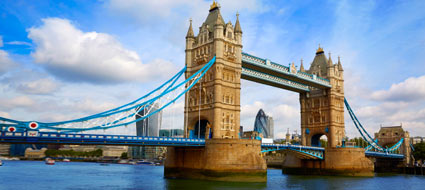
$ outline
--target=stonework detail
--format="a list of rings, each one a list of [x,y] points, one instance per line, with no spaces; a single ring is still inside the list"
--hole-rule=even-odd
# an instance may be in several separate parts
[[[242,34],[238,18],[235,26],[229,21],[226,25],[220,13],[220,9],[218,6],[211,9],[204,23],[199,28],[199,32],[197,36],[193,33],[192,25],[191,23],[186,38],[186,67],[187,65],[186,77],[190,76],[204,66],[204,65],[216,55],[216,62],[206,74],[200,82],[193,87],[186,95],[185,112],[185,136],[188,137],[195,132],[197,124],[200,120],[206,120],[211,127],[211,131],[205,130],[205,138],[231,138],[235,139],[239,138],[240,114],[240,80],[241,70]],[[207,126],[204,123],[201,130]]]
[[[319,48],[309,70],[304,72],[329,80],[332,86],[330,89],[321,89],[310,87],[310,92],[300,93],[301,115],[302,143],[303,145],[312,146],[318,146],[319,139],[322,135],[326,135],[328,142],[328,147],[342,146],[342,140],[345,136],[344,111],[344,82],[343,71],[340,59],[338,59],[338,63],[333,64],[330,54],[328,59],[324,54],[323,48],[319,47]]]
[[[410,137],[409,132],[404,130],[401,125],[399,126],[381,127],[379,131],[380,132],[375,133],[375,139],[378,140],[378,144],[385,148],[387,147],[391,147],[397,143],[402,139],[404,139],[399,149],[400,153],[401,154],[405,155],[404,161],[407,165],[412,163],[412,159],[411,155],[412,151],[410,145]]]

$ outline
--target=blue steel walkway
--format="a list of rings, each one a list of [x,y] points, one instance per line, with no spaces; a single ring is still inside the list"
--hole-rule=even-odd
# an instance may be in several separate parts
[[[13,143],[36,144],[68,144],[91,145],[119,145],[124,146],[128,145],[133,146],[169,146],[180,147],[184,146],[201,147],[205,146],[205,139],[178,138],[168,137],[135,136],[121,135],[111,135],[89,134],[62,133],[54,132],[41,132],[37,131],[19,132],[14,132],[0,131],[0,143]],[[323,159],[325,149],[321,147],[316,147],[296,145],[286,144],[262,144],[262,152],[276,151],[281,150],[286,150],[294,152],[306,159]],[[370,157],[375,157],[399,159],[403,159],[405,155],[370,151],[366,151],[365,154]]]

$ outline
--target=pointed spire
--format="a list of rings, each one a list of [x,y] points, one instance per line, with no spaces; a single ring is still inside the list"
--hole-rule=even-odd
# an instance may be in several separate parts
[[[338,60],[337,67],[338,65],[338,70],[343,71],[342,65],[340,61],[340,56],[338,56]]]
[[[210,11],[209,9],[210,12],[216,9],[220,8],[220,7],[219,3],[214,0],[213,1],[213,2],[210,6]]]
[[[332,66],[333,64],[331,57],[331,52],[329,52],[328,56],[329,54],[328,65],[328,66]]]
[[[316,55],[322,53],[324,53],[324,51],[322,47],[321,48],[319,43],[319,46],[316,52]]]
[[[193,38],[194,36],[194,34],[192,26],[192,19],[190,19],[190,24],[187,34],[186,38]]]
[[[301,59],[301,63],[300,70],[301,72],[305,72],[305,70],[303,64],[303,59]]]
[[[239,14],[237,11],[236,15],[237,19],[235,24],[235,28],[234,29],[235,33],[242,33],[242,32],[239,20]]]

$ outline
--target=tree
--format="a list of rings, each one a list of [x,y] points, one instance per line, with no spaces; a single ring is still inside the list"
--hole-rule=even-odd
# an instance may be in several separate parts
[[[127,152],[124,152],[122,153],[120,158],[123,159],[128,159],[128,155]]]
[[[327,143],[328,144],[327,140],[321,139],[320,138],[320,143],[321,147],[327,147]]]
[[[423,141],[422,143],[418,143],[414,145],[414,148],[413,155],[416,161],[417,160],[425,160],[425,144]]]

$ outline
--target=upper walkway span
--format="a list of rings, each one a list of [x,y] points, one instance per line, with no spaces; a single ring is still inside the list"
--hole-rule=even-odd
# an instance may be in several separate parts
[[[313,87],[321,89],[326,89],[332,87],[328,79],[322,78],[321,77],[298,70],[294,67],[289,67],[278,64],[267,59],[260,58],[256,56],[246,53],[242,53],[242,74],[241,78],[248,80],[289,90],[301,93],[302,92],[308,92],[310,91],[309,87]]]

